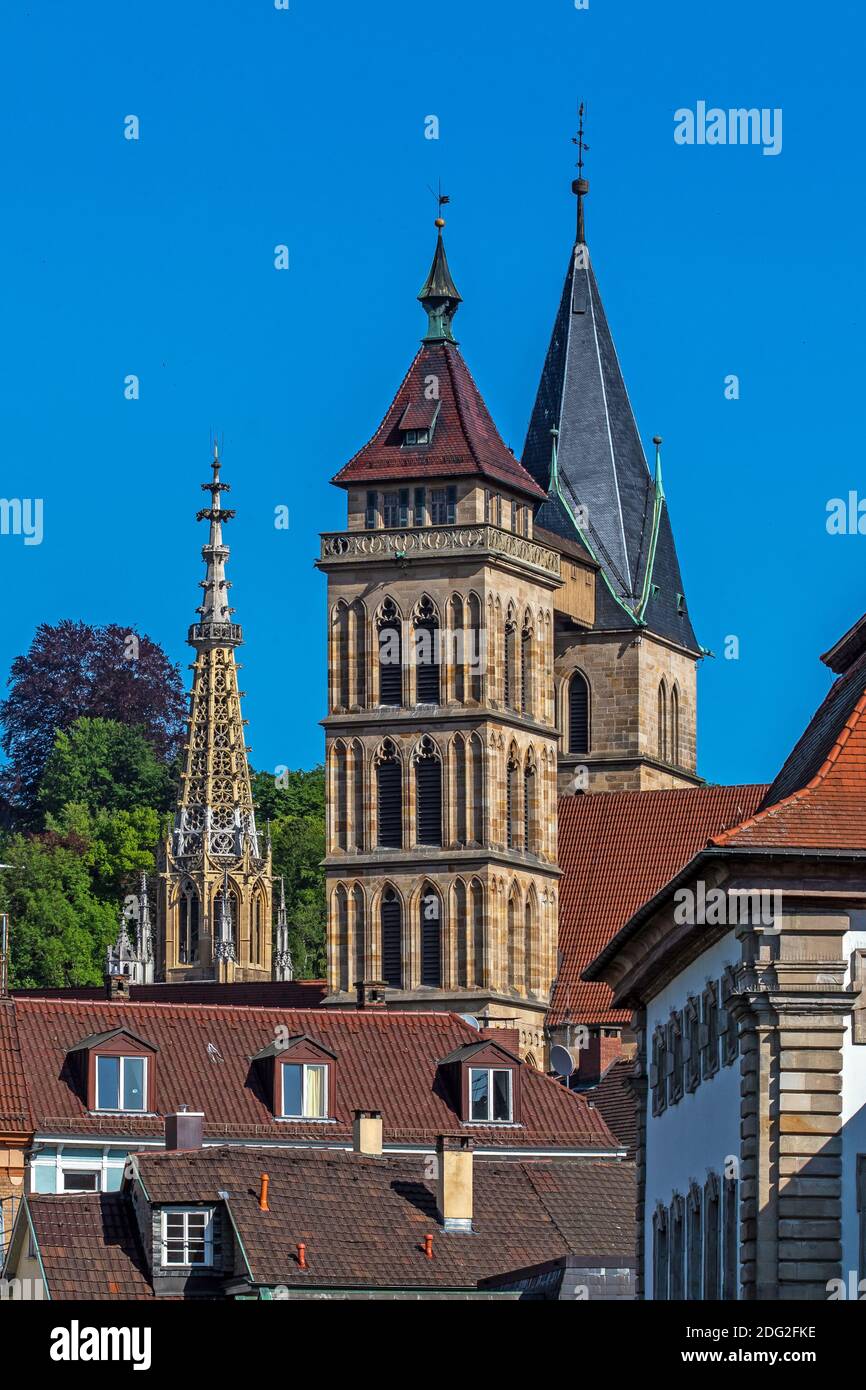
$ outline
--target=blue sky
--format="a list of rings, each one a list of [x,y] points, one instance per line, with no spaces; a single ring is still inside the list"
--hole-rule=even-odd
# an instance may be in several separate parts
[[[653,3],[565,0],[291,1],[287,12],[267,0],[99,3],[6,6],[0,24],[0,322],[0,438],[3,496],[44,499],[44,541],[37,547],[0,535],[4,600],[0,673],[28,646],[36,623],[69,617],[139,626],[186,664],[185,630],[199,599],[203,529],[193,521],[216,427],[238,517],[231,530],[233,599],[245,631],[245,712],[257,767],[310,766],[321,757],[325,698],[325,582],[313,567],[319,531],[343,525],[345,497],[327,481],[377,426],[425,325],[415,298],[432,254],[435,182],[447,190],[449,262],[465,301],[458,322],[462,349],[507,443],[520,451],[568,259],[573,222],[571,135],[579,96],[588,102],[588,240],[642,436],[664,435],[665,480],[693,619],[702,644],[719,654],[700,671],[699,771],[714,782],[770,779],[829,684],[817,657],[866,607],[866,537],[826,534],[827,500],[866,488],[860,408],[864,327],[861,12],[855,3]],[[674,110],[707,105],[783,109],[783,151],[674,144]],[[274,270],[274,246],[289,246],[290,270]],[[722,658],[727,635],[740,638],[739,661]],[[124,139],[125,116],[140,118],[140,140]],[[124,399],[126,375],[140,377],[140,399]],[[725,400],[726,375],[739,376],[740,400]],[[423,138],[427,115],[439,116],[440,139]],[[289,531],[273,527],[278,505],[290,507]]]

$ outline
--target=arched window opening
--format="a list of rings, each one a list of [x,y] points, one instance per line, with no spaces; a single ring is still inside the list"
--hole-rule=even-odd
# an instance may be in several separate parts
[[[475,594],[470,594],[468,602],[468,625],[465,635],[465,668],[468,674],[468,695],[473,702],[480,703],[482,698],[482,674],[485,664],[485,654],[482,649],[484,639],[481,618],[482,613],[481,602]]]
[[[524,912],[524,948],[523,946],[525,991],[529,993],[534,991],[533,974],[533,964],[535,955],[534,944],[534,915],[531,901],[527,899]]]
[[[464,629],[464,606],[461,596],[455,594],[451,600],[451,640],[449,657],[451,662],[453,699],[462,705],[466,700],[467,647],[467,635]]]
[[[671,692],[671,711],[670,726],[671,730],[670,743],[670,762],[679,766],[680,758],[679,703],[679,693],[678,688],[675,684]]]
[[[532,712],[533,704],[532,693],[532,658],[533,654],[531,617],[528,613],[525,618],[521,634],[520,651],[520,686],[519,707],[522,713],[527,714]]]
[[[538,819],[536,802],[537,786],[537,776],[535,766],[527,762],[524,769],[524,837],[523,846],[525,851],[529,853],[537,853],[537,833]]]
[[[467,913],[467,892],[464,882],[459,879],[454,882],[452,898],[452,930],[456,940],[457,966],[457,985],[461,988],[470,987],[473,982],[470,976],[471,925]]]
[[[455,838],[458,845],[465,845],[468,839],[467,774],[468,751],[463,736],[458,734],[453,741],[453,756],[455,803]]]
[[[569,687],[569,752],[575,754],[585,754],[589,752],[589,688],[588,683],[583,674],[577,671],[572,675]]]
[[[334,706],[339,709],[347,709],[350,703],[349,678],[350,667],[349,650],[349,613],[346,604],[341,601],[336,608],[334,620],[335,672],[335,692]]]
[[[179,925],[178,958],[181,964],[191,964],[198,961],[199,949],[199,922],[200,914],[198,893],[192,882],[187,879],[182,886],[179,907]]]
[[[472,918],[473,950],[472,949],[474,983],[479,986],[483,986],[487,983],[488,973],[485,960],[484,941],[484,890],[479,880],[474,880],[471,886]]]
[[[403,679],[401,621],[399,611],[392,599],[386,599],[381,607],[378,619],[379,701],[381,705],[399,707],[403,701]]]
[[[506,844],[508,849],[514,849],[518,847],[518,833],[516,821],[518,813],[518,784],[519,770],[515,755],[511,754],[508,760],[506,778]]]
[[[520,933],[519,901],[515,890],[509,899],[507,928],[508,940],[508,959],[509,971],[508,984],[513,989],[519,989],[521,984],[522,944]]]
[[[658,757],[663,761],[668,761],[668,703],[667,688],[663,678],[658,687]]]
[[[519,698],[519,673],[517,667],[517,638],[516,627],[513,620],[509,618],[505,628],[504,679],[504,702],[508,708],[517,709]]]
[[[364,824],[365,820],[364,787],[364,752],[361,742],[355,742],[352,747],[352,789],[350,821],[348,827],[347,841],[349,846],[357,850],[363,850],[365,842]]]
[[[402,914],[400,901],[393,888],[388,887],[384,890],[381,901],[381,938],[382,972],[385,983],[392,988],[402,988]]]
[[[356,601],[351,606],[355,687],[353,703],[362,708],[367,706],[367,646],[366,611],[362,602]]]
[[[402,768],[397,755],[395,746],[391,740],[385,740],[378,755],[377,778],[378,847],[402,848],[403,840],[402,817]]]
[[[337,847],[342,850],[348,849],[348,834],[347,751],[342,741],[334,744],[334,768],[335,796],[334,800],[335,836]]]
[[[478,734],[473,734],[467,744],[467,761],[468,765],[467,776],[470,784],[471,798],[467,819],[468,841],[474,845],[482,844],[484,835],[483,828],[484,805],[483,788],[483,746]]]
[[[366,979],[366,923],[365,902],[363,890],[360,885],[356,884],[353,889],[354,937],[355,961],[354,959],[355,981],[361,982]]]
[[[339,985],[339,989],[343,991],[348,990],[350,986],[349,975],[349,924],[348,895],[344,884],[339,884],[336,891],[337,939],[337,951],[338,957],[337,966]]]
[[[432,739],[426,736],[421,739],[415,758],[416,796],[415,816],[417,843],[421,845],[433,845],[438,846],[442,844],[442,791],[441,762]]]
[[[416,697],[418,703],[438,705],[440,700],[440,671],[438,633],[438,621],[435,609],[430,599],[425,595],[416,609],[414,623],[416,678]]]
[[[420,902],[421,920],[421,982],[423,986],[440,987],[442,982],[441,957],[441,899],[431,884],[427,883],[423,888]]]

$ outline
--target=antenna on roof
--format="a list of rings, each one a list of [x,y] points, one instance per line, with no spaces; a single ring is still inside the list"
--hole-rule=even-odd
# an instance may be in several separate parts
[[[550,1059],[552,1069],[556,1075],[568,1079],[576,1069],[576,1063],[572,1052],[566,1047],[559,1045],[555,1045],[551,1048]]]

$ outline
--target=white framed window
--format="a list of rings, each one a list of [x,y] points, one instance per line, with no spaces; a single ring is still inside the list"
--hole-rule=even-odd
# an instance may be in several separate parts
[[[512,1096],[512,1071],[506,1068],[470,1068],[470,1119],[474,1121],[487,1122],[511,1122],[513,1113]]]
[[[430,433],[428,428],[418,428],[404,430],[404,443],[407,445],[417,445],[429,443]]]
[[[213,1264],[213,1208],[179,1207],[162,1210],[162,1267],[207,1267]]]
[[[100,1192],[102,1184],[102,1177],[101,1170],[65,1168],[62,1172],[62,1192]]]
[[[143,1057],[96,1055],[96,1092],[94,1109],[101,1111],[144,1112],[147,1108],[147,1059]]]
[[[325,1119],[328,1114],[328,1089],[327,1066],[323,1064],[300,1064],[284,1063],[282,1069],[282,1117],[292,1119]]]

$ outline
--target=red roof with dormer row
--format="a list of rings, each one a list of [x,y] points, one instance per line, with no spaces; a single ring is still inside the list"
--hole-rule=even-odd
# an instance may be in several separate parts
[[[423,342],[375,434],[331,480],[337,485],[346,487],[379,482],[432,478],[453,478],[478,475],[533,498],[543,499],[546,495],[504,444],[481,395],[455,343],[447,341]],[[432,417],[431,405],[437,405],[429,444],[409,445],[404,442],[407,428],[425,428]]]
[[[17,997],[0,1006],[0,1128],[6,1115],[19,1129],[62,1135],[118,1135],[143,1138],[163,1135],[163,1116],[183,1105],[204,1112],[206,1138],[350,1143],[355,1109],[376,1109],[382,1112],[385,1144],[431,1146],[439,1134],[461,1132],[461,1119],[443,1085],[438,1064],[455,1050],[479,1041],[479,1033],[456,1014],[363,1010],[233,1008],[227,1005],[145,1004]],[[507,1127],[472,1125],[479,1147],[614,1151],[619,1147],[602,1118],[583,1101],[529,1065],[522,1064],[520,1123]],[[69,1052],[85,1039],[122,1027],[156,1049],[155,1116],[91,1115],[69,1062]],[[277,1029],[288,1029],[288,1036],[305,1035],[334,1053],[336,1102],[331,1124],[277,1121],[251,1060],[277,1038]]]

